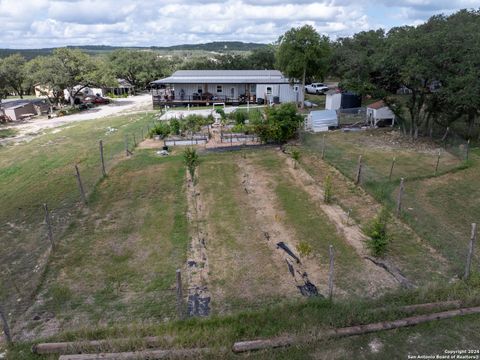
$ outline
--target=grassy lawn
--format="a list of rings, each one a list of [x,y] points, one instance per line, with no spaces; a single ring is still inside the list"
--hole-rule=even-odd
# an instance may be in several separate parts
[[[54,320],[56,331],[78,327],[93,327],[99,324],[137,323],[168,320],[175,317],[175,270],[185,264],[189,237],[186,216],[186,196],[183,190],[185,170],[180,156],[159,159],[151,152],[142,151],[112,169],[108,177],[100,182],[91,196],[88,211],[84,211],[67,229],[57,250],[53,255],[35,306],[30,309],[23,321],[28,329],[41,335],[50,330]],[[51,312],[55,313],[55,319],[47,322],[42,319],[32,322],[34,315],[42,316]]]
[[[5,129],[0,128],[0,139],[2,139],[15,136],[18,132],[17,130],[11,128]]]
[[[132,136],[135,131],[140,138],[140,129],[146,126],[154,118],[137,115],[109,118],[79,123],[37,138],[28,143],[0,148],[0,204],[0,238],[2,249],[0,253],[1,273],[0,298],[6,308],[13,313],[22,310],[30,301],[37,288],[47,261],[50,248],[44,221],[43,203],[48,203],[51,213],[54,237],[58,239],[78,212],[80,199],[75,176],[74,164],[78,164],[87,195],[94,192],[95,185],[101,176],[98,141],[103,138],[107,173],[124,155],[124,136]],[[109,127],[117,130],[109,131]]]

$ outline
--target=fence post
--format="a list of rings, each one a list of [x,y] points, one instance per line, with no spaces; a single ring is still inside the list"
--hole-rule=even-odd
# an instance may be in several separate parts
[[[128,147],[128,137],[126,134],[125,139],[125,146],[126,156],[129,156],[130,153]]]
[[[333,291],[334,271],[334,252],[333,245],[329,245],[329,256],[330,260],[329,269],[328,288],[328,295],[330,300],[332,299],[333,295]]]
[[[12,344],[12,340],[10,330],[6,316],[2,306],[0,304],[0,317],[2,322],[3,330],[7,342],[10,346]]]
[[[468,161],[469,157],[470,140],[469,138],[466,145],[465,160],[466,161]]]
[[[359,156],[357,172],[355,181],[355,185],[361,184],[360,183],[361,179],[362,163],[362,155]]]
[[[396,216],[398,217],[400,214],[402,207],[402,200],[404,189],[404,178],[401,178],[400,186],[397,201]]]
[[[434,175],[436,176],[438,172],[439,163],[441,154],[441,152],[439,149],[437,156],[437,160],[435,168],[435,173]]]
[[[144,139],[144,130],[142,126],[141,133],[141,141],[145,140]]]
[[[45,216],[45,220],[47,227],[48,237],[51,244],[52,250],[55,248],[54,237],[53,239],[53,234],[50,217],[48,206],[46,203],[43,204]]]
[[[133,134],[133,137],[134,149],[137,145],[136,138],[135,134]]]
[[[77,165],[75,165],[76,175],[79,188],[79,189],[83,203],[86,204],[87,204],[87,202],[86,198],[85,193],[81,179],[79,169]]]
[[[176,273],[176,285],[177,305],[177,311],[179,318],[183,320],[184,319],[183,302],[183,293],[181,275],[181,270],[177,268]]]
[[[393,172],[396,160],[396,157],[393,157],[391,166],[389,176],[389,180],[390,182],[393,174]]]
[[[471,265],[476,237],[476,223],[472,223],[471,226],[471,234],[466,264],[464,278],[465,280],[469,278],[470,275]]]
[[[322,160],[324,159],[325,155],[325,144],[326,138],[325,140],[325,135],[323,135],[322,148],[321,156]]]
[[[99,142],[100,151],[101,161],[102,170],[102,174],[105,178],[106,174],[107,176],[106,172],[104,159],[104,155],[103,142],[101,139]]]

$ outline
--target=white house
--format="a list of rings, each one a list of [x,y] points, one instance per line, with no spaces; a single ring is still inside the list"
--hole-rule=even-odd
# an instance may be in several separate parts
[[[203,105],[215,102],[221,102],[226,104],[263,103],[302,102],[304,98],[303,89],[298,83],[292,84],[280,71],[274,70],[182,70],[176,72],[169,77],[151,82],[152,101],[154,105],[184,105],[188,104],[195,105]]]
[[[381,100],[367,106],[367,123],[372,126],[393,126],[395,119],[395,115],[389,107]]]

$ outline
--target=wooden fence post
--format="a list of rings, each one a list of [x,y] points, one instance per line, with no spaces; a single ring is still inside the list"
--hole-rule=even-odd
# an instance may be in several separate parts
[[[465,160],[468,161],[469,157],[470,140],[469,138],[466,145]]]
[[[329,293],[328,294],[330,300],[331,300],[333,296],[333,292],[334,272],[334,252],[333,245],[330,245],[329,247],[329,251],[330,263],[329,267],[328,290]]]
[[[43,204],[45,216],[45,220],[47,227],[48,237],[51,244],[52,249],[56,248],[55,247],[52,228],[51,223],[50,216],[48,208],[48,205],[45,203]]]
[[[10,346],[12,344],[12,340],[10,330],[6,316],[2,306],[0,304],[0,317],[2,322],[3,330],[7,342]]]
[[[437,160],[435,168],[435,173],[434,175],[436,176],[438,172],[439,163],[441,154],[441,152],[439,149],[437,156]]]
[[[400,186],[397,201],[396,214],[397,218],[400,214],[402,207],[402,199],[404,191],[404,178],[401,178]]]
[[[390,170],[389,177],[389,181],[391,181],[394,168],[396,160],[396,157],[393,157]]]
[[[357,172],[355,181],[355,185],[361,184],[360,183],[361,179],[362,163],[362,155],[359,156]]]
[[[471,234],[466,264],[464,278],[465,280],[469,278],[470,275],[471,265],[476,237],[476,223],[472,223],[471,226]]]
[[[321,155],[322,161],[325,157],[325,135],[323,135],[322,147],[322,151]]]
[[[75,165],[76,175],[79,188],[79,189],[83,203],[86,204],[87,204],[86,196],[85,193],[81,179],[79,169],[77,165]]]
[[[130,152],[128,148],[128,138],[129,137],[125,136],[125,146],[126,156],[129,156]]]
[[[104,156],[103,141],[101,140],[99,142],[100,152],[101,160],[102,174],[105,178],[106,174],[107,176],[106,172],[104,158]]]
[[[134,149],[137,145],[136,138],[135,134],[133,134],[133,137]]]
[[[177,268],[176,273],[176,285],[177,305],[177,311],[179,318],[183,320],[184,319],[183,300],[183,293],[181,275],[181,270]]]

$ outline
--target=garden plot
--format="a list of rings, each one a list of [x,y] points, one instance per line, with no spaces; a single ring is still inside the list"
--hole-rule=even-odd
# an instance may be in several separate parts
[[[335,286],[337,295],[348,296],[353,294],[361,296],[376,296],[388,290],[399,286],[398,282],[392,275],[363,259],[364,252],[360,243],[352,235],[362,236],[358,229],[352,225],[344,227],[343,219],[338,216],[339,210],[331,206],[325,206],[321,197],[321,189],[312,186],[310,179],[305,180],[300,169],[293,169],[277,151],[270,150],[256,153],[251,171],[254,177],[262,176],[270,179],[270,183],[261,190],[266,193],[270,203],[277,207],[282,213],[284,226],[289,229],[292,235],[291,239],[297,246],[311,248],[311,254],[305,257],[322,268],[320,272],[324,274],[320,280],[320,287],[325,288],[328,280],[327,275],[329,258],[328,251],[329,245],[333,245],[335,252]]]
[[[123,162],[111,171],[108,177],[101,182],[92,196],[89,206],[69,228],[50,261],[49,270],[36,302],[24,315],[23,319],[18,323],[16,331],[23,330],[23,337],[49,335],[58,331],[102,324],[129,324],[165,321],[176,317],[175,304],[175,270],[185,265],[188,242],[188,225],[186,217],[187,204],[184,189],[185,170],[180,157],[162,159],[140,152],[129,160]]]

